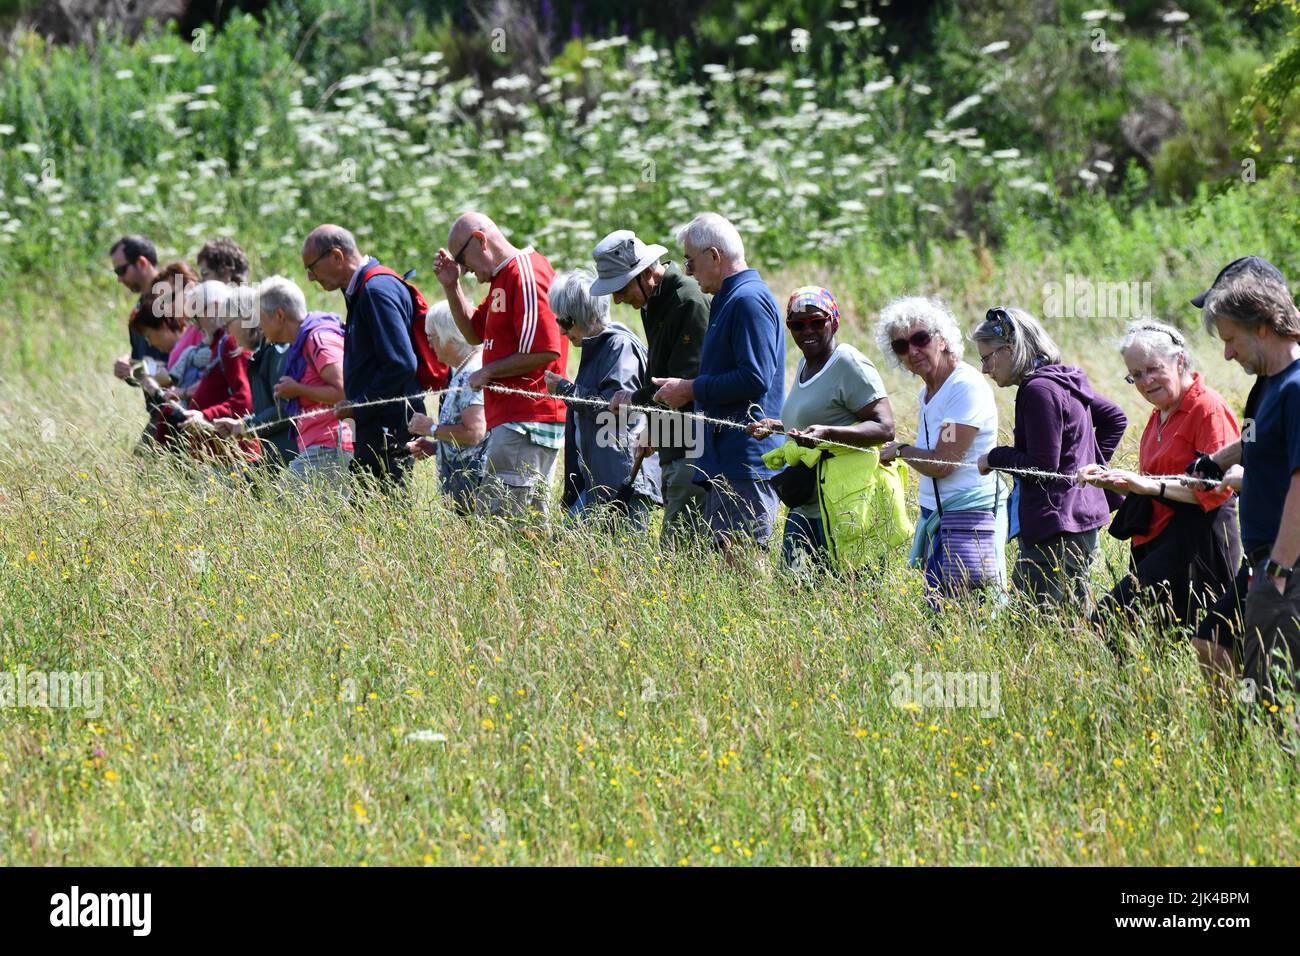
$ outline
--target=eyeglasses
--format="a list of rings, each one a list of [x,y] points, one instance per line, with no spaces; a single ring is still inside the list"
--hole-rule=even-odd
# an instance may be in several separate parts
[[[1136,384],[1148,379],[1166,370],[1161,366],[1153,366],[1140,370],[1131,372],[1125,376],[1125,381],[1129,384]]]
[[[113,270],[118,278],[122,277],[130,267],[130,263],[118,266],[114,266]]]
[[[997,353],[1006,349],[1010,349],[1008,345],[1003,345],[994,349],[987,354],[981,356],[980,363],[981,369],[987,368],[989,363]]]
[[[694,261],[695,257],[687,255],[683,257],[687,275],[693,276],[694,272]],[[701,256],[717,247],[709,247],[700,251]]]
[[[922,350],[931,343],[933,336],[929,331],[921,330],[906,338],[895,339],[891,341],[891,347],[894,353],[899,356],[907,355],[911,346]]]
[[[306,267],[306,271],[309,275],[312,274],[315,267],[319,262],[333,251],[332,247],[321,254],[310,264]]]
[[[793,333],[797,334],[809,330],[816,332],[822,331],[829,323],[831,319],[824,318],[815,318],[807,320],[789,318],[786,322],[787,328]]]
[[[473,239],[475,234],[471,233],[454,257],[454,261],[459,267],[464,268],[466,264],[463,260],[464,253],[466,252],[468,246]]]

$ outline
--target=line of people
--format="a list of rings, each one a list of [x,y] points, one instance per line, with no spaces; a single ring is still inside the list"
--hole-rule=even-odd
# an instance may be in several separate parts
[[[1277,651],[1292,682],[1300,649],[1300,585],[1291,586],[1300,537],[1300,316],[1280,271],[1258,256],[1235,260],[1194,303],[1231,358],[1259,377],[1241,427],[1224,400],[1201,379],[1182,331],[1150,318],[1130,324],[1118,349],[1130,382],[1153,408],[1141,439],[1138,472],[1117,469],[1110,461],[1129,423],[1118,404],[1096,393],[1035,317],[1016,307],[992,307],[970,336],[981,368],[961,359],[968,339],[940,300],[909,295],[883,308],[874,335],[883,357],[920,379],[919,414],[912,441],[902,441],[882,378],[869,357],[838,338],[840,308],[829,289],[796,288],[783,309],[746,257],[739,231],[717,213],[696,215],[678,234],[684,264],[662,261],[669,251],[621,229],[593,249],[593,266],[560,273],[536,249],[515,247],[488,216],[472,211],[457,218],[433,264],[444,298],[430,307],[412,281],[360,252],[352,232],[332,224],[308,234],[300,252],[308,279],[344,295],[347,316],[307,311],[302,289],[279,275],[247,287],[247,258],[227,239],[203,247],[198,275],[182,262],[159,268],[151,244],[126,236],[110,251],[119,280],[141,295],[130,321],[132,352],[115,363],[115,374],[144,387],[152,420],[147,441],[208,456],[222,469],[268,462],[347,494],[353,473],[388,490],[403,486],[415,461],[434,457],[442,490],[456,511],[517,518],[548,511],[560,450],[565,460],[561,506],[572,521],[624,521],[645,530],[652,509],[662,506],[664,543],[702,534],[730,556],[771,539],[782,503],[784,563],[848,574],[874,568],[907,545],[936,602],[987,588],[1024,592],[1040,604],[1087,606],[1091,565],[1103,529],[1132,544],[1130,573],[1096,603],[1092,621],[1103,632],[1148,603],[1189,634],[1207,671],[1230,678],[1240,671],[1271,701]],[[990,383],[1017,389],[1012,445],[998,446],[998,415]],[[647,342],[610,317],[611,302],[639,309]],[[786,342],[782,324],[802,354],[789,393],[785,388]],[[468,272],[487,290],[476,305],[460,281]],[[904,502],[914,479],[921,510],[913,522]],[[428,390],[445,391],[435,417],[423,405]],[[1020,546],[1008,582],[1005,545],[1018,537]],[[569,346],[582,352],[575,378],[567,379]]]

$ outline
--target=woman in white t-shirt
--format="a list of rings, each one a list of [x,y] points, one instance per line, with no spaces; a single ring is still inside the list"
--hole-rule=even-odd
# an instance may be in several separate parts
[[[918,481],[921,516],[912,550],[912,565],[924,568],[930,585],[946,595],[988,584],[1005,585],[1006,490],[997,474],[980,476],[976,462],[997,444],[998,417],[993,391],[978,370],[961,360],[964,339],[951,312],[937,299],[905,296],[884,308],[876,327],[876,341],[887,359],[923,380],[919,400],[921,414],[914,443],[891,442],[881,448],[881,461],[902,460],[920,476]]]

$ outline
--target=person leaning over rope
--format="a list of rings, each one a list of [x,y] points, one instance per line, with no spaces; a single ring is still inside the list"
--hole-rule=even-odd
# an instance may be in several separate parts
[[[420,436],[408,446],[417,460],[435,455],[441,493],[449,499],[455,510],[463,515],[471,515],[486,469],[486,435],[485,398],[483,390],[470,387],[469,380],[482,366],[482,346],[468,344],[452,316],[450,304],[444,301],[432,305],[426,319],[427,337],[438,359],[451,369],[448,391],[441,401],[437,421],[426,415],[414,415],[409,425],[412,434]]]
[[[283,276],[271,276],[259,283],[252,292],[257,321],[268,342],[285,347],[281,376],[273,386],[273,394],[286,418],[297,418],[291,425],[295,444],[293,458],[289,460],[286,473],[303,484],[328,486],[347,498],[349,491],[349,474],[354,452],[350,421],[340,421],[333,412],[334,405],[343,399],[344,334],[340,318],[332,313],[308,312],[304,294],[297,284]],[[216,423],[219,434],[239,436],[256,427],[258,436],[265,433],[256,415],[240,419],[219,419]]]
[[[993,448],[978,460],[980,474],[988,474],[991,468],[1029,469],[1073,476],[1082,468],[1097,468],[1109,462],[1124,434],[1128,420],[1118,405],[1094,392],[1082,370],[1062,363],[1060,349],[1036,318],[1019,308],[991,308],[972,336],[981,358],[981,369],[1001,388],[1016,386],[1014,445]],[[1111,508],[1102,490],[1076,484],[1072,478],[1048,478],[1028,475],[1018,476],[1009,519],[1021,542],[1012,577],[1013,587],[1051,605],[1072,601],[1083,607],[1087,602],[1089,567],[1098,543],[1098,530],[1107,523]]]
[[[316,227],[306,238],[300,254],[309,279],[316,281],[324,291],[342,290],[347,309],[343,366],[344,399],[334,405],[335,416],[353,421],[354,469],[390,494],[408,483],[412,459],[406,448],[411,437],[406,424],[411,412],[424,412],[423,390],[417,377],[418,364],[411,337],[414,308],[411,291],[398,276],[373,272],[380,264],[376,258],[360,254],[353,233],[337,225],[327,224]],[[402,398],[406,401],[372,405],[367,403]]]
[[[130,329],[141,308],[141,299],[152,290],[157,274],[158,257],[154,244],[140,235],[128,235],[118,239],[110,249],[110,262],[118,282],[138,297],[128,320],[129,352],[118,357],[113,364],[113,374],[120,380],[132,383],[132,366],[146,358],[159,363],[168,364],[168,354],[150,345],[143,335]],[[150,417],[141,434],[137,450],[148,447],[156,431],[158,419],[148,395],[144,395],[145,405]]]
[[[1241,430],[1223,398],[1203,383],[1180,330],[1152,319],[1142,319],[1128,325],[1119,350],[1128,369],[1127,379],[1153,408],[1141,438],[1138,472],[1095,465],[1080,470],[1080,482],[1127,495],[1111,526],[1112,536],[1131,539],[1131,571],[1100,604],[1094,621],[1110,610],[1132,615],[1143,592],[1154,597],[1177,625],[1191,627],[1199,613],[1230,587],[1241,561],[1236,505],[1229,492],[1215,491],[1203,485],[1195,488],[1147,476],[1178,474],[1201,451],[1213,453],[1237,440]],[[1197,635],[1191,639],[1204,668],[1229,675],[1233,672],[1230,636],[1225,630],[1226,646]]]
[[[469,385],[477,389],[493,385],[536,394],[536,398],[488,390],[485,399],[487,473],[480,490],[479,507],[489,515],[522,517],[532,511],[548,513],[550,484],[564,436],[565,410],[563,404],[545,395],[544,370],[565,374],[569,344],[556,324],[547,296],[555,272],[546,258],[532,248],[516,249],[487,215],[469,211],[454,221],[448,236],[449,249],[439,249],[434,267],[457,325],[468,344],[483,345],[483,366],[469,377]],[[472,272],[480,282],[489,283],[486,297],[474,309],[459,282],[462,271]]]
[[[631,230],[618,230],[604,237],[592,250],[598,277],[589,290],[592,296],[611,295],[613,302],[639,309],[648,345],[647,369],[640,388],[615,392],[610,401],[610,409],[615,412],[625,405],[649,406],[658,387],[652,378],[693,379],[699,372],[701,351],[709,321],[709,303],[695,278],[685,275],[675,263],[658,261],[668,251],[659,244],[646,245]],[[654,445],[647,454],[658,457],[664,510],[660,543],[671,544],[686,535],[704,530],[702,508],[707,496],[702,486],[695,483],[694,461],[699,452],[700,433],[694,422],[680,413],[694,411],[694,402],[688,402],[677,412],[665,411],[654,416],[652,434]]]
[[[885,357],[923,380],[919,398],[921,418],[916,444],[891,442],[881,447],[881,463],[901,460],[918,473],[921,511],[909,559],[913,567],[924,568],[928,586],[946,597],[987,586],[1005,588],[1006,493],[999,476],[980,474],[975,464],[996,445],[998,418],[993,392],[975,368],[961,360],[964,342],[954,316],[940,300],[913,296],[897,299],[883,310],[875,329],[877,343]]]
[[[687,272],[698,280],[701,291],[712,294],[709,323],[701,352],[699,373],[694,378],[656,377],[654,400],[678,410],[695,402],[700,413],[713,418],[742,423],[752,419],[777,418],[784,396],[785,343],[779,306],[757,271],[746,264],[743,241],[733,224],[716,213],[702,213],[679,230]],[[766,465],[762,456],[782,444],[774,435],[756,442],[742,430],[708,425],[695,471],[697,483],[708,483],[703,515],[718,548],[729,554],[743,540],[765,545],[771,537],[780,500],[770,482],[775,472]]]
[[[1300,576],[1293,573],[1300,556],[1300,314],[1285,283],[1257,264],[1216,282],[1204,304],[1203,320],[1224,342],[1224,359],[1235,360],[1251,374],[1267,377],[1254,422],[1252,441],[1241,441],[1241,540],[1255,575],[1245,602],[1243,669],[1250,691],[1260,694],[1263,703],[1275,710],[1278,690],[1294,692],[1300,656]],[[1231,485],[1231,469],[1221,488]]]
[[[764,419],[749,428],[753,438],[764,438],[776,431],[787,432],[800,447],[815,448],[821,440],[830,440],[869,449],[894,440],[895,431],[892,407],[882,380],[874,364],[855,347],[835,340],[840,324],[840,309],[832,293],[822,287],[806,286],[793,291],[786,306],[786,328],[803,355],[796,370],[795,381],[784,402],[781,419]],[[788,510],[783,534],[782,551],[787,568],[809,562],[825,568],[831,567],[830,545],[816,489],[808,485],[809,497],[799,503],[787,499]],[[869,469],[864,459],[859,470],[865,480]]]
[[[568,514],[581,521],[609,513],[608,506],[616,502],[625,507],[633,527],[643,531],[647,525],[650,507],[661,503],[659,462],[642,456],[637,439],[647,426],[644,414],[618,414],[593,405],[569,402],[566,429],[566,489],[575,491]],[[557,275],[548,296],[558,324],[573,345],[582,351],[579,369],[573,382],[547,369],[544,377],[548,391],[564,399],[610,400],[617,392],[635,392],[646,379],[647,350],[632,332],[621,324],[609,322],[609,297],[591,295],[588,291],[597,277],[587,269],[579,269]],[[640,467],[635,478],[631,476],[640,457]]]

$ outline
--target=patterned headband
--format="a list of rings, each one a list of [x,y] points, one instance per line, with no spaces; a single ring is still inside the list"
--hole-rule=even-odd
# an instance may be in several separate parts
[[[811,306],[829,316],[834,322],[838,322],[840,315],[838,304],[830,291],[824,288],[813,286],[805,286],[794,290],[789,299],[787,306],[787,315],[804,310],[807,306]]]

